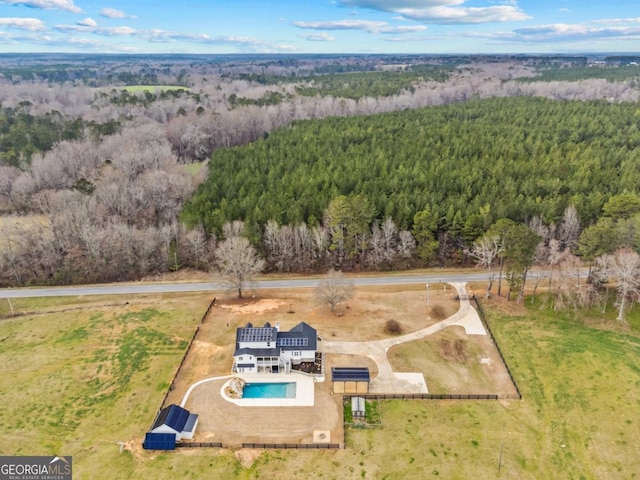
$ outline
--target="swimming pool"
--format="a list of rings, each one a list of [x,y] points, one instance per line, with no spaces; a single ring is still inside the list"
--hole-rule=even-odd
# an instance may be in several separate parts
[[[243,398],[296,398],[296,382],[291,382],[289,383],[248,383],[244,385],[243,394]]]

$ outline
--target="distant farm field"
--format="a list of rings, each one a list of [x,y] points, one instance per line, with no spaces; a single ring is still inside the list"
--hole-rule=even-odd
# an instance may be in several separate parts
[[[129,85],[131,86],[119,87],[119,89],[126,90],[130,92],[142,92],[147,91],[155,93],[155,92],[181,90],[189,91],[192,90],[188,87],[176,85]]]
[[[629,315],[629,325],[619,325],[609,313],[559,314],[536,306],[519,307],[498,298],[484,304],[490,323],[523,394],[523,401],[443,401],[397,400],[381,402],[382,429],[348,429],[345,451],[278,451],[199,449],[162,453],[141,451],[141,440],[165,394],[170,379],[211,296],[201,294],[154,296],[13,300],[14,310],[26,315],[9,319],[8,302],[0,303],[0,361],[5,369],[0,382],[0,424],[6,433],[0,443],[0,454],[72,454],[78,478],[206,478],[253,479],[307,478],[352,479],[496,478],[538,479],[543,478],[607,479],[638,478],[640,467],[640,318],[636,311]],[[260,315],[258,322],[272,319],[280,311],[293,318],[301,315],[315,323],[323,321],[317,310],[307,310],[303,297],[309,291],[301,290],[291,295],[291,304],[278,304],[277,309],[256,311],[270,301],[267,292],[258,292],[258,298],[240,302],[223,300],[213,314],[220,333],[208,332],[220,348],[233,341],[233,327]],[[357,313],[351,319],[348,312],[323,329],[322,335],[378,335],[381,320],[404,309],[385,292],[389,309],[381,312],[375,328],[367,330],[362,325],[376,310],[359,311],[355,301],[350,305]],[[422,344],[428,365],[447,352],[443,341],[461,337],[449,328],[438,339]],[[230,361],[228,353],[218,357],[211,348],[202,358],[201,373],[225,371]],[[451,381],[465,382],[459,357],[452,374],[439,382],[444,390]],[[418,309],[421,293],[409,288],[398,296]],[[393,360],[415,368],[410,350],[395,352]],[[380,290],[357,292],[372,307]],[[481,347],[468,344],[469,359],[482,354]],[[397,318],[408,329],[418,320]],[[127,442],[121,454],[118,441]]]

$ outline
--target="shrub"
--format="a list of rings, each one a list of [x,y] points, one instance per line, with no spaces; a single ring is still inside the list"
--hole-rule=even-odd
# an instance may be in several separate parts
[[[433,306],[432,304],[430,311],[430,315],[433,319],[438,320],[442,320],[446,318],[447,317],[446,312],[443,306],[439,304],[434,304]]]
[[[385,324],[385,328],[384,329],[385,333],[389,334],[393,334],[396,335],[402,333],[402,328],[400,324],[397,320],[393,319],[389,319]]]

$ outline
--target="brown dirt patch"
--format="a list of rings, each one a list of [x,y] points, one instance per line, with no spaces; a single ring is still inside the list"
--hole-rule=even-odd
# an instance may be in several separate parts
[[[258,315],[268,311],[275,310],[286,303],[282,300],[274,299],[259,299],[261,300],[249,301],[250,302],[244,301],[238,305],[231,302],[223,303],[219,304],[220,308],[227,309],[236,314],[241,314],[248,315],[246,314]]]
[[[261,455],[263,450],[249,449],[243,449],[235,451],[235,455],[236,459],[240,462],[243,467],[247,469],[250,468]]]

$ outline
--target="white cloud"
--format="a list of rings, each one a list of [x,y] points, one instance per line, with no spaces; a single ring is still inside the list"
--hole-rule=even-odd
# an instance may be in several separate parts
[[[324,30],[362,30],[373,31],[376,29],[386,26],[387,22],[360,20],[349,20],[314,22],[297,21],[293,23],[297,27],[305,29]]]
[[[604,28],[573,24],[552,24],[518,29],[514,30],[514,36],[513,40],[529,42],[551,42],[574,41],[588,41],[600,39],[640,38],[640,26],[630,27],[632,26],[610,27]]]
[[[444,5],[454,5],[463,4],[465,0],[341,0],[341,4],[346,5],[374,10],[385,11],[395,11],[399,9],[410,8],[414,8],[418,9]]]
[[[606,19],[602,19],[591,22],[597,24],[603,24],[607,25],[616,24],[640,24],[640,17],[635,18],[624,18]]]
[[[62,32],[83,32],[106,36],[130,36],[139,33],[137,30],[127,26],[113,27],[98,27],[79,23],[75,25],[59,25],[55,26],[55,30]]]
[[[100,12],[101,16],[113,19],[136,18],[136,16],[127,14],[123,11],[112,8],[103,8]]]
[[[597,27],[592,25],[570,24],[559,23],[521,28],[508,32],[482,33],[469,33],[468,37],[476,37],[491,40],[497,43],[521,44],[566,43],[587,43],[596,41],[617,40],[640,40],[640,25],[636,26]]]
[[[0,26],[4,26],[21,30],[32,31],[32,32],[39,31],[43,31],[48,30],[44,24],[41,20],[34,18],[0,18]]]
[[[372,33],[394,34],[401,33],[409,33],[422,31],[427,28],[421,25],[415,26],[392,26],[385,22],[379,21],[357,20],[346,19],[346,20],[315,22],[310,22],[298,21],[293,23],[294,26],[305,29],[322,30],[327,30],[331,31],[338,30],[363,30]]]
[[[298,37],[302,38],[308,41],[319,42],[335,41],[334,37],[330,35],[325,32],[319,32],[321,33],[313,34],[299,34]]]
[[[141,37],[151,42],[158,43],[166,42],[185,41],[191,43],[195,43],[215,45],[230,45],[242,47],[251,47],[264,46],[268,44],[254,38],[239,36],[211,36],[207,34],[192,34],[166,31],[164,30],[155,29],[153,30],[136,32],[136,36]]]
[[[212,36],[207,34],[174,32],[157,29],[145,30],[138,30],[127,26],[109,27],[98,26],[96,22],[86,18],[74,25],[57,25],[53,28],[58,32],[67,33],[74,32],[113,37],[131,37],[143,39],[151,43],[169,43],[182,42],[211,45],[227,45],[249,50],[253,52],[266,52],[289,51],[295,48],[293,46],[273,44],[250,37],[236,36]]]
[[[389,26],[390,27],[385,27],[379,30],[380,33],[387,33],[391,34],[404,33],[411,33],[423,31],[427,29],[427,27],[422,25],[415,26],[399,26],[395,27]]]
[[[519,21],[531,18],[516,8],[512,6],[472,7],[459,7],[440,6],[431,8],[415,9],[402,9],[397,12],[410,19],[432,23],[445,24],[468,24]]]
[[[91,18],[87,17],[89,18],[86,18],[77,22],[76,24],[80,26],[91,27],[95,27],[97,26],[97,22]]]
[[[519,9],[516,2],[510,0],[503,2],[499,5],[493,5],[481,7],[465,7],[466,0],[342,0],[341,3],[346,6],[353,6],[398,14],[405,18],[428,23],[445,24],[470,24],[527,20],[531,18]]]
[[[73,0],[0,0],[0,3],[5,3],[13,5],[23,5],[32,8],[43,9],[47,10],[58,9],[69,11],[75,13],[81,13],[82,9],[76,6]]]

